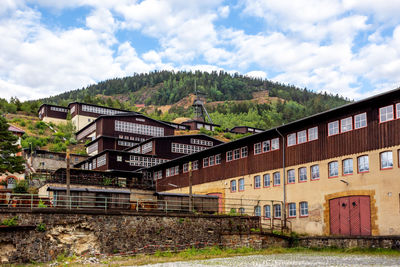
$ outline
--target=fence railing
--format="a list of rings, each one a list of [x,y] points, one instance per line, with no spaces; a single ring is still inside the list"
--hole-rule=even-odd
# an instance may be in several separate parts
[[[270,200],[230,198],[206,197],[193,196],[192,200],[192,211],[189,210],[189,201],[188,197],[169,197],[157,198],[153,195],[149,194],[137,194],[135,198],[128,194],[111,194],[75,195],[78,193],[73,191],[69,197],[65,194],[59,194],[55,193],[51,196],[32,194],[24,194],[6,193],[0,194],[0,208],[28,208],[32,209],[43,208],[78,209],[115,210],[124,210],[154,212],[162,212],[166,213],[173,212],[190,212],[206,214],[222,214],[250,216],[260,216],[264,225],[266,218],[264,212],[264,207],[269,204],[272,214],[274,205],[281,205],[282,201]],[[271,220],[267,220],[271,228],[279,229],[278,225],[280,220],[272,216]]]

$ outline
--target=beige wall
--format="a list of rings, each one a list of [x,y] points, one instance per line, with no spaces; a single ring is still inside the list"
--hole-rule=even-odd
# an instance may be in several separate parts
[[[83,128],[91,122],[95,120],[96,118],[97,117],[93,117],[81,115],[75,115],[71,120],[77,131],[81,130]]]
[[[292,225],[292,229],[297,232],[315,235],[329,235],[329,206],[326,202],[333,198],[350,195],[369,195],[371,199],[371,222],[373,235],[400,235],[400,173],[398,153],[399,146],[386,149],[378,150],[331,159],[302,165],[286,167],[286,179],[288,169],[295,169],[296,177],[296,184],[286,184],[287,192],[287,203],[296,202],[297,216],[289,219]],[[221,192],[225,198],[243,198],[260,200],[259,205],[271,204],[268,200],[283,200],[283,177],[282,168],[266,172],[262,172],[193,186],[193,194],[205,194],[213,192]],[[393,169],[380,170],[380,154],[384,151],[393,151]],[[258,189],[254,189],[254,176],[260,175],[262,184],[262,176],[268,172],[271,176],[271,187]],[[357,156],[369,155],[369,172],[363,173],[357,173]],[[353,175],[342,175],[342,159],[353,158]],[[241,192],[230,193],[230,181],[235,179],[239,188],[238,179],[245,178],[245,190]],[[335,160],[339,162],[339,176],[335,178],[328,178],[328,163]],[[310,167],[319,163],[320,173],[320,180],[310,181]],[[299,204],[303,200],[308,202],[309,216],[300,219]],[[298,171],[299,167],[307,167],[307,182],[298,183]],[[274,187],[272,174],[277,171],[281,173],[281,185]],[[172,192],[188,193],[188,188],[170,190]],[[270,221],[263,218],[264,223]],[[265,213],[262,207],[262,216]],[[251,210],[245,212],[251,214]]]

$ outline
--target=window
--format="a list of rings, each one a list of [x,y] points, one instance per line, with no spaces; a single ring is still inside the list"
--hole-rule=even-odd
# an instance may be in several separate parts
[[[209,166],[214,166],[215,164],[215,157],[214,156],[210,156],[209,159]]]
[[[272,139],[271,142],[271,150],[275,150],[279,149],[279,138],[274,138],[276,139]]]
[[[257,188],[261,188],[261,179],[259,175],[258,175],[254,177],[254,188],[259,189]]]
[[[200,146],[184,144],[176,143],[172,143],[171,146],[171,152],[175,153],[190,154],[194,153],[207,149],[207,148]]]
[[[331,161],[328,165],[329,171],[329,177],[337,177],[338,175],[338,162],[336,161],[332,162]]]
[[[236,180],[232,180],[230,183],[230,186],[231,192],[236,192]]]
[[[184,164],[183,165],[183,173],[187,173],[189,170],[189,165],[190,164],[186,163]]]
[[[383,152],[380,154],[381,164],[381,169],[388,169],[393,167],[393,156],[391,151],[386,151],[388,152]]]
[[[261,214],[261,207],[259,206],[255,206],[254,211],[255,216],[259,216],[260,218]]]
[[[393,105],[388,105],[390,106],[383,107],[379,109],[380,123],[382,123],[388,121],[393,120],[394,116],[393,111]]]
[[[226,154],[226,160],[227,162],[232,161],[233,158],[232,151],[228,151]]]
[[[352,117],[347,117],[349,118],[342,119],[341,122],[341,131],[342,133],[346,132],[351,131],[353,126],[352,123]]]
[[[299,144],[307,142],[307,132],[308,131],[304,130],[297,133],[297,143]]]
[[[280,184],[280,174],[279,172],[275,172],[273,175],[274,181],[274,186],[279,186]]]
[[[303,167],[301,168],[299,168],[299,182],[303,182],[307,181],[307,168]]]
[[[339,122],[337,121],[332,122],[328,123],[328,136],[330,136],[335,135],[339,133]]]
[[[242,179],[239,179],[239,191],[244,191],[245,189],[244,178],[240,178]]]
[[[355,129],[357,129],[362,128],[367,126],[367,117],[366,113],[361,113],[363,114],[359,114],[354,117]]]
[[[264,183],[264,187],[269,187],[270,185],[270,175],[268,174],[264,174],[263,179]]]
[[[105,154],[97,158],[97,167],[99,167],[105,165],[106,165],[106,156]]]
[[[221,154],[217,154],[216,156],[215,154],[215,163],[216,165],[221,164]]]
[[[193,170],[198,170],[198,161],[197,160],[193,162]]]
[[[400,103],[397,103],[396,106],[396,118],[399,119],[400,117]]]
[[[165,128],[148,125],[134,123],[130,122],[115,120],[115,131],[128,133],[132,133],[150,136],[164,136],[164,129]]]
[[[267,152],[271,150],[270,142],[269,140],[267,141],[263,141],[262,146],[262,150],[263,152]]]
[[[203,167],[208,167],[209,165],[209,158],[207,157],[208,158],[203,158]]]
[[[161,170],[159,171],[154,172],[153,177],[154,175],[154,180],[161,179],[162,177],[162,171]]]
[[[245,215],[245,208],[241,207],[239,209],[239,214],[243,215],[244,213]]]
[[[296,203],[289,203],[288,206],[289,213],[289,217],[296,217]]]
[[[308,216],[308,202],[300,202],[300,216],[303,217]]]
[[[122,156],[117,156],[117,162],[122,162]]]
[[[240,158],[240,149],[235,149],[234,152],[234,160],[236,160]]]
[[[279,204],[274,204],[274,218],[281,218],[281,205]]]
[[[314,127],[309,129],[308,130],[308,141],[310,141],[317,140],[318,138],[318,127]]]
[[[295,183],[295,170],[293,169],[289,170],[288,171],[288,184],[292,184]]]
[[[320,178],[319,169],[319,165],[315,165],[311,166],[311,178],[312,180],[316,180]]]
[[[242,147],[241,150],[241,157],[244,158],[248,156],[248,150],[247,145],[246,147]]]
[[[358,172],[360,173],[364,172],[368,172],[369,170],[369,160],[367,155],[363,156],[358,157]]]
[[[347,159],[343,160],[343,175],[346,175],[353,174],[353,159]]]
[[[269,205],[265,205],[264,208],[264,216],[266,219],[270,219],[271,217],[271,206]]]
[[[287,146],[291,146],[296,145],[296,133],[292,133],[294,134],[289,134],[287,137]]]
[[[254,144],[254,154],[256,155],[261,153],[261,143],[258,143]]]

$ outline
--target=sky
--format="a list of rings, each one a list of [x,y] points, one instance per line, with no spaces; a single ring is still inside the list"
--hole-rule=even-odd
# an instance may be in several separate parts
[[[37,99],[84,87],[107,79],[160,70],[200,70],[205,71],[224,70],[230,73],[238,72],[253,77],[259,77],[316,91],[342,95],[355,100],[400,87],[400,0],[238,0],[234,1],[212,0],[145,0],[141,1],[127,0],[0,0],[0,97],[8,99],[14,95],[21,100]]]

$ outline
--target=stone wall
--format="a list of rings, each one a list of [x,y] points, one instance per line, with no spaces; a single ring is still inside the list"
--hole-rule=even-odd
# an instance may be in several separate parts
[[[0,209],[0,221],[17,217],[18,226],[10,227],[0,227],[0,258],[2,263],[10,262],[40,262],[53,260],[60,254],[108,254],[126,252],[153,252],[157,250],[178,250],[190,247],[201,247],[222,244],[222,233],[238,234],[245,233],[251,233],[250,229],[260,229],[260,221],[258,217],[214,216],[200,216],[185,214],[138,214],[126,212],[81,211],[76,210],[72,213],[67,210],[63,210],[47,208],[34,210],[15,209]],[[46,231],[39,231],[38,225],[46,226]]]
[[[393,249],[400,250],[400,236],[362,236],[360,237],[308,237],[299,239],[298,245],[302,247],[315,248],[327,248],[325,247],[342,248],[346,249],[349,248],[378,248]]]
[[[273,234],[252,232],[254,233],[244,233],[238,234],[226,233],[222,234],[221,242],[224,247],[236,248],[245,247],[250,247],[256,249],[263,249],[271,247],[289,247],[290,243],[290,238],[282,236],[278,236]]]

